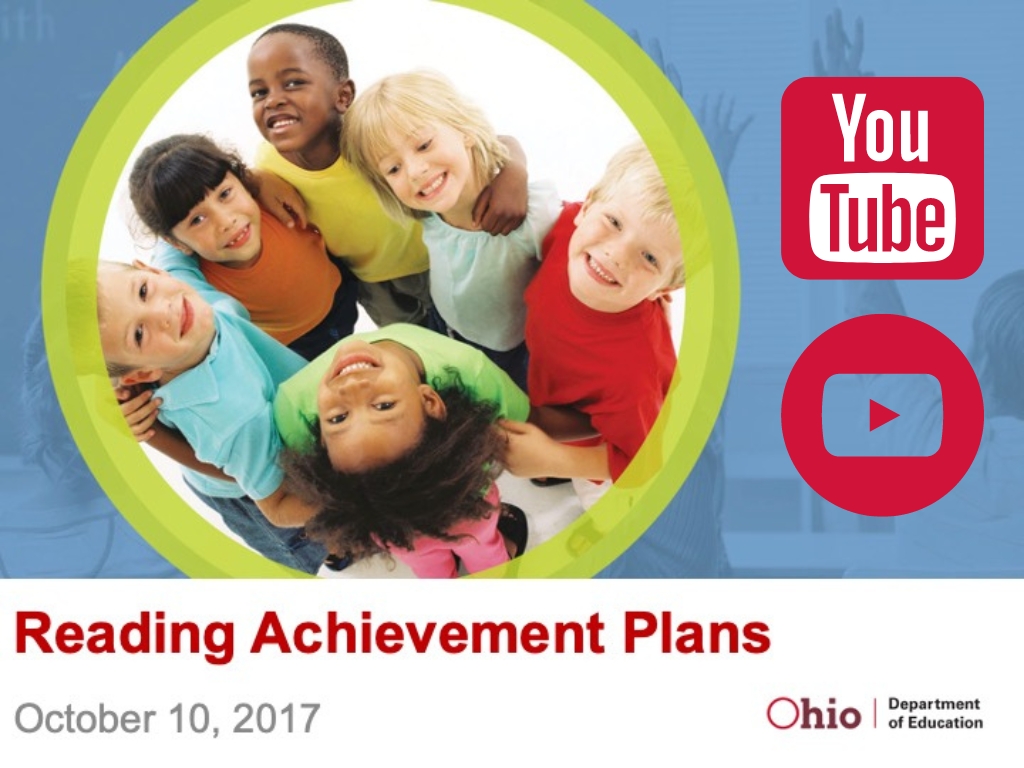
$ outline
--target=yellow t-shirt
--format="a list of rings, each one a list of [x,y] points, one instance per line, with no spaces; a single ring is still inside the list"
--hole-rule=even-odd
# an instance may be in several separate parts
[[[318,171],[308,171],[285,160],[271,144],[264,142],[257,151],[256,166],[279,176],[297,189],[306,203],[308,217],[322,232],[329,252],[343,260],[360,280],[371,283],[382,282],[425,272],[429,267],[427,250],[422,241],[422,227],[414,220],[404,223],[396,222],[382,208],[370,184],[341,157],[329,168]]]

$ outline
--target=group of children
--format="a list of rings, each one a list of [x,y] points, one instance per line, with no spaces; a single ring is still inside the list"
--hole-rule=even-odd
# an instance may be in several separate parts
[[[418,576],[449,576],[486,569],[521,554],[528,541],[523,511],[500,501],[494,478],[505,468],[525,477],[616,479],[636,453],[664,401],[676,357],[662,299],[683,283],[682,246],[664,181],[648,151],[639,143],[621,150],[583,203],[563,203],[552,186],[528,180],[518,142],[497,136],[483,114],[439,75],[420,71],[386,77],[356,98],[344,49],[334,36],[318,28],[283,23],[264,32],[250,50],[248,65],[254,120],[264,139],[253,170],[205,136],[173,136],[142,152],[130,175],[130,195],[140,221],[164,242],[150,266],[101,263],[97,296],[102,348],[132,433],[182,463],[188,484],[252,547],[271,559],[311,573],[383,551],[408,564]],[[353,335],[357,302],[380,329]]]

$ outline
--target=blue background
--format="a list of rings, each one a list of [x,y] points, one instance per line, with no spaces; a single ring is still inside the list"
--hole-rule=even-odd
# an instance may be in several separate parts
[[[592,4],[633,35],[669,74],[702,124],[727,182],[740,246],[743,300],[737,360],[724,414],[708,449],[677,499],[649,532],[606,572],[614,576],[837,576],[858,574],[866,563],[885,562],[884,574],[921,575],[895,553],[899,530],[893,520],[858,517],[826,503],[800,480],[786,454],[778,419],[784,378],[804,347],[819,333],[844,318],[840,283],[799,281],[786,271],[779,255],[779,100],[789,82],[814,73],[812,51],[816,41],[827,50],[826,24],[836,5],[815,0],[752,1],[600,0]],[[5,279],[0,282],[0,349],[6,357],[0,373],[0,477],[0,576],[169,576],[178,573],[144,544],[105,500],[78,460],[56,408],[40,355],[37,327],[39,271],[50,201],[73,141],[97,98],[126,60],[155,32],[189,4],[176,0],[91,0],[11,0],[0,7],[0,58],[8,107],[0,131],[6,192],[0,219],[6,238]],[[971,317],[981,291],[995,279],[1023,265],[1015,232],[1023,154],[1017,146],[1022,96],[1024,5],[1014,2],[862,2],[842,3],[843,28],[853,41],[858,18],[865,29],[861,72],[892,76],[964,76],[977,83],[985,97],[986,260],[975,275],[963,281],[900,284],[908,313],[939,328],[965,350],[970,347]],[[953,566],[932,571],[935,576],[962,572]],[[1024,560],[1011,555],[1009,572]],[[1020,482],[1023,469],[1008,479]]]

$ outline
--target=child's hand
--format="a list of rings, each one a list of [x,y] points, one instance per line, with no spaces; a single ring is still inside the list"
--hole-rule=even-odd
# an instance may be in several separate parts
[[[473,219],[480,229],[494,236],[507,235],[519,227],[526,218],[528,200],[527,189],[528,175],[524,164],[511,160],[479,195],[473,209]]]
[[[732,120],[735,98],[731,99],[723,114],[724,94],[720,94],[712,111],[708,109],[707,95],[702,98],[697,120],[718,166],[724,183],[728,185],[728,174],[741,137],[754,118],[753,114],[747,116],[736,125],[732,125]]]
[[[873,76],[873,72],[861,70],[861,63],[864,47],[864,28],[862,19],[857,17],[854,27],[854,40],[850,40],[844,28],[841,10],[837,8],[825,18],[825,40],[824,53],[819,40],[813,43],[812,62],[815,76],[843,77],[848,76],[858,77]]]
[[[560,444],[552,439],[540,428],[529,423],[501,420],[498,424],[505,434],[507,445],[505,456],[505,465],[509,472],[520,477],[545,477],[551,474],[551,466],[550,457],[560,449]]]
[[[658,297],[657,302],[671,328],[672,320],[672,309],[671,307],[673,299],[671,293],[665,293]]]
[[[577,446],[562,444],[549,437],[545,432],[533,424],[502,420],[497,423],[505,433],[507,445],[504,465],[512,474],[522,477],[549,477],[607,479],[611,478],[607,446],[603,443],[590,446]]]
[[[163,401],[159,398],[153,398],[153,391],[148,389],[142,390],[140,394],[136,389],[129,387],[120,387],[115,390],[115,394],[120,404],[121,410],[135,439],[141,443],[149,441],[155,434],[154,424],[158,415],[158,410]]]
[[[289,228],[294,228],[297,222],[300,228],[306,228],[309,224],[304,200],[295,188],[275,174],[265,171],[253,170],[253,174],[256,179],[259,190],[258,199],[259,203],[276,218]]]

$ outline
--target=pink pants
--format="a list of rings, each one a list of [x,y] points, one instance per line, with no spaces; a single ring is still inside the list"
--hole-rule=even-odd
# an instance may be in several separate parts
[[[447,541],[425,536],[415,539],[412,550],[389,546],[389,552],[397,559],[409,566],[418,578],[454,578],[459,575],[455,557],[460,559],[470,574],[507,562],[509,558],[504,540],[497,528],[500,511],[500,495],[496,484],[492,484],[485,499],[492,508],[491,512],[484,518],[459,522],[448,531],[451,535],[461,537],[453,541]]]

